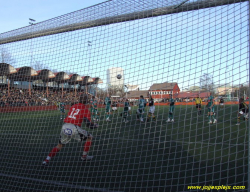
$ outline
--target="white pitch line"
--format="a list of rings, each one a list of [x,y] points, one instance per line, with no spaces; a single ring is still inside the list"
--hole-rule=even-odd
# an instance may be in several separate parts
[[[184,144],[197,144],[212,145],[230,145],[235,146],[240,145],[244,146],[249,144],[232,144],[220,142],[221,143],[213,143],[197,142],[192,142],[180,141],[174,140],[162,141],[155,139],[133,139],[118,137],[119,138],[114,138],[112,139],[122,140],[137,141],[155,141],[155,143],[159,143],[174,142]],[[105,139],[106,138],[102,139],[105,140]]]
[[[16,134],[2,133],[0,131],[0,136],[7,136],[5,135],[9,136],[7,135],[12,136],[42,136],[53,137],[51,136],[55,137],[55,136],[59,137],[61,135],[59,134],[55,134],[51,135],[45,134],[47,135],[43,134],[37,134],[33,133],[29,134],[20,134],[16,133]]]
[[[97,139],[100,140],[115,139],[120,140],[137,141],[154,141],[155,143],[159,143],[174,142],[182,144],[194,144],[211,145],[221,145],[238,146],[244,146],[248,145],[248,143],[244,144],[233,144],[220,142],[216,143],[212,143],[198,142],[189,142],[185,141],[171,140],[165,140],[163,141],[155,139],[134,139],[119,137],[113,138],[109,138],[94,136],[93,140]],[[0,131],[0,137],[1,135],[20,136],[38,136],[55,137],[59,137],[60,134],[55,134],[51,135],[45,134],[47,135],[41,134],[33,134],[35,133],[27,134],[18,134],[1,133]]]
[[[6,174],[0,173],[0,176],[16,178],[17,179],[23,179],[39,182],[50,184],[62,186],[72,188],[74,188],[86,190],[91,190],[101,192],[124,192],[122,191],[115,191],[103,188],[96,188],[84,186],[78,185],[76,185],[65,183],[54,181],[45,180],[32,178],[28,177],[19,176]]]

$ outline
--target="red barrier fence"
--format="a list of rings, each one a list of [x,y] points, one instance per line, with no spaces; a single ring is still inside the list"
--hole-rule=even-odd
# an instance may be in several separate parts
[[[57,110],[57,107],[55,106],[21,106],[19,107],[8,106],[4,107],[0,107],[0,113],[13,112],[19,112],[36,111],[48,111]],[[195,102],[176,102],[175,105],[195,105]],[[238,102],[236,101],[232,102],[226,102],[223,104],[227,105],[238,104]],[[160,106],[169,105],[166,103],[155,103],[155,105]],[[104,105],[98,105],[98,108],[103,108],[106,106]],[[66,105],[66,109],[68,109],[70,108],[69,104],[67,107]],[[208,103],[204,102],[203,101],[203,105],[205,105]],[[118,107],[123,107],[123,105],[118,105]],[[217,102],[214,104],[219,105],[219,103]],[[246,103],[249,104],[248,100]]]
[[[195,102],[176,102],[175,105],[195,105]],[[230,102],[226,102],[223,104],[228,105],[239,104],[239,102],[237,101],[228,101]],[[155,103],[155,105],[161,106],[162,105],[167,105],[167,103]],[[203,102],[202,105],[207,105],[207,102]],[[215,102],[215,105],[219,105],[219,102]],[[248,104],[249,104],[249,101],[245,102]]]
[[[57,107],[55,106],[23,106],[15,107],[11,106],[7,106],[5,107],[0,107],[0,113],[11,112],[20,112],[35,111],[46,111],[57,110]]]

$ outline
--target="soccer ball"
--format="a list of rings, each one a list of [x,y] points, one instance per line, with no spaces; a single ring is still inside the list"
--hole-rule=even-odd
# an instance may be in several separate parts
[[[117,79],[121,79],[122,77],[121,73],[120,75],[119,73],[117,76]]]

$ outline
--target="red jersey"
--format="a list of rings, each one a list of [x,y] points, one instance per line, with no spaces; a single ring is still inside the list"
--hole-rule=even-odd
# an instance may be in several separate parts
[[[85,116],[89,121],[91,121],[90,118],[91,120],[91,115],[88,109],[84,104],[79,103],[74,105],[70,108],[70,109],[67,116],[64,120],[65,123],[69,123],[79,126],[80,128],[83,121]]]

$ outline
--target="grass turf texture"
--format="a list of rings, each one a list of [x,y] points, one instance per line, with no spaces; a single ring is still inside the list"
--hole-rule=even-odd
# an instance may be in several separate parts
[[[136,121],[136,107],[132,107],[132,116],[128,117],[129,123],[125,124],[120,116],[121,107],[118,112],[111,115],[111,122],[105,122],[104,108],[100,111],[102,115],[99,128],[94,130],[90,130],[82,126],[94,136],[93,144],[90,150],[90,154],[95,156],[91,162],[82,162],[80,158],[83,148],[83,143],[79,143],[73,140],[68,144],[53,158],[48,167],[41,166],[42,162],[51,150],[58,142],[62,122],[59,111],[45,111],[1,114],[0,143],[1,147],[0,176],[0,191],[132,191],[189,191],[186,186],[193,185],[247,185],[248,129],[248,122],[241,122],[241,126],[236,126],[237,105],[230,105],[221,109],[216,105],[216,117],[219,123],[208,125],[207,111],[203,108],[203,115],[197,116],[196,106],[175,106],[175,123],[165,123],[168,116],[168,106],[156,106],[157,121],[143,122]]]

